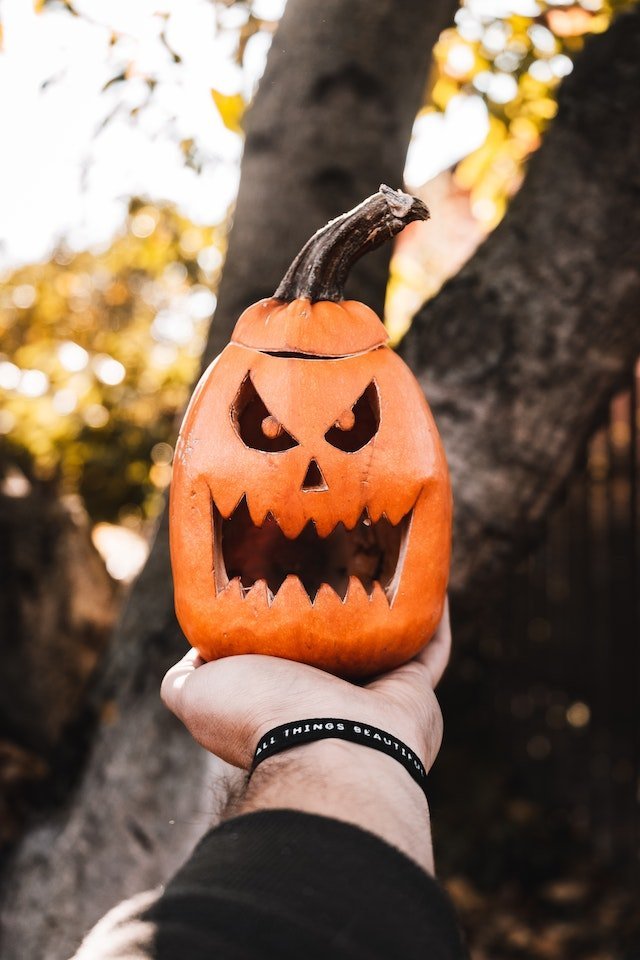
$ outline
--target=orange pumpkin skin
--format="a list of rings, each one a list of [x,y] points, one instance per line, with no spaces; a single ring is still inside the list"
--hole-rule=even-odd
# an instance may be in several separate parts
[[[304,299],[296,299],[286,304],[270,297],[252,305],[240,316],[233,333],[232,341],[265,352],[292,352],[314,356],[333,357],[348,356],[386,344],[388,339],[387,331],[377,315],[367,306],[357,301],[343,301],[339,303],[324,301],[312,303]]]
[[[441,617],[449,572],[452,500],[447,465],[436,426],[418,383],[401,359],[385,345],[386,331],[376,315],[362,304],[318,302],[298,298],[287,304],[271,299],[250,307],[239,320],[231,342],[203,375],[187,411],[176,448],[170,506],[170,541],[177,617],[186,636],[206,660],[253,652],[301,661],[345,677],[356,678],[382,672],[410,659],[431,637]],[[357,450],[342,442],[365,423]]]

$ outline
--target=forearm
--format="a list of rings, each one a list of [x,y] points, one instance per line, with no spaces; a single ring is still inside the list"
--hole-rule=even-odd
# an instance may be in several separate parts
[[[329,739],[297,747],[266,760],[254,772],[243,795],[232,804],[227,814],[233,815],[263,810],[287,808],[341,820],[373,833],[411,858],[428,873],[433,874],[434,868],[428,804],[421,789],[395,759],[363,746],[342,741]]]
[[[433,866],[427,802],[420,788],[396,760],[366,747],[341,741],[325,740],[288,750],[264,761],[230,805],[224,822],[208,834],[157,902],[123,923],[116,918],[91,936],[76,960],[120,960],[133,954],[153,960],[177,960],[184,956],[204,960],[216,952],[261,960],[275,955],[284,960],[324,960],[327,956],[355,960],[365,955],[382,960],[398,956],[412,960],[428,955],[435,960],[467,959],[451,904],[431,875]]]

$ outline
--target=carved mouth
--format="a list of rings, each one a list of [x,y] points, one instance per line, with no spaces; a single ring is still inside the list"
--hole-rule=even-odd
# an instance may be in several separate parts
[[[312,603],[323,583],[333,589],[343,602],[347,601],[350,582],[356,577],[371,599],[376,592],[382,592],[391,606],[395,598],[402,573],[413,508],[395,526],[383,515],[377,522],[371,519],[366,509],[351,530],[340,521],[327,536],[320,536],[313,521],[309,521],[297,537],[290,538],[285,535],[271,513],[267,514],[262,525],[253,524],[244,496],[229,518],[222,517],[212,498],[212,511],[216,594],[220,594],[234,581],[238,581],[244,597],[256,583],[264,582],[269,605],[288,576],[298,578]]]

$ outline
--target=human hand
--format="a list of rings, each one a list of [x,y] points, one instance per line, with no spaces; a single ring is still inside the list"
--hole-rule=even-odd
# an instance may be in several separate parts
[[[283,723],[320,716],[333,716],[367,723],[392,733],[417,752],[428,771],[435,759],[442,740],[442,717],[434,692],[448,662],[451,641],[448,605],[436,634],[421,652],[409,662],[360,686],[301,663],[263,655],[240,655],[205,663],[193,649],[166,674],[160,691],[164,702],[182,721],[195,739],[205,748],[236,767],[249,769],[258,742],[268,730]]]

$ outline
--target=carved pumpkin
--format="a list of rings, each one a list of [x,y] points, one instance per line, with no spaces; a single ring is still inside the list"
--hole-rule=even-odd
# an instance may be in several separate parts
[[[401,359],[386,346],[387,330],[366,305],[342,299],[343,285],[352,262],[415,220],[429,217],[421,201],[382,186],[379,193],[319,231],[301,251],[273,297],[249,307],[238,320],[232,340],[204,374],[188,407],[177,446],[171,492],[170,537],[177,617],[187,637],[206,659],[246,653],[262,653],[302,661],[349,678],[374,674],[406,661],[432,636],[441,615],[450,567],[451,495],[446,462],[437,430],[419,385]]]

